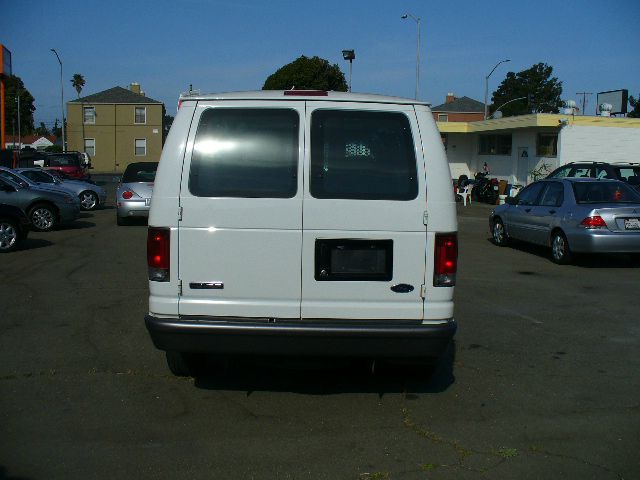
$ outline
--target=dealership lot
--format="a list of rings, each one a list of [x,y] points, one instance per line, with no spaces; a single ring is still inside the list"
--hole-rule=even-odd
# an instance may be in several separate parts
[[[249,359],[231,362],[223,375],[210,374],[190,380],[171,376],[161,353],[152,346],[143,323],[147,305],[145,224],[117,228],[113,200],[114,185],[110,183],[107,209],[82,214],[77,223],[50,233],[32,233],[25,248],[0,259],[0,478],[40,479],[71,478],[316,478],[339,479],[510,478],[634,478],[640,469],[640,411],[638,295],[640,266],[624,256],[584,259],[574,266],[553,265],[546,250],[533,247],[498,248],[489,241],[487,205],[459,206],[460,256],[455,309],[459,327],[452,350],[430,380],[401,369],[378,365],[373,375],[370,364],[308,360]]]

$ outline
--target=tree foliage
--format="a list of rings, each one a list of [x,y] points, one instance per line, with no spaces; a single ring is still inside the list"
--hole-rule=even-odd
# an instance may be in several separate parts
[[[632,96],[629,96],[629,103],[633,109],[634,110],[629,111],[627,115],[627,117],[636,118],[640,118],[640,98],[637,99]]]
[[[34,99],[30,92],[26,89],[23,82],[19,76],[10,75],[5,77],[5,107],[6,133],[11,133],[15,124],[15,132],[18,133],[18,121],[17,108],[18,104],[16,100],[18,95],[20,96],[20,130],[22,135],[29,134],[34,131],[34,119],[33,114],[37,108],[34,105]]]
[[[326,60],[315,56],[310,58],[305,56],[302,56],[294,61],[282,67],[267,78],[262,88],[264,90],[288,90],[293,88],[298,89],[308,89],[334,91],[348,91],[348,86],[344,75],[337,64],[332,65]]]
[[[38,135],[44,136],[48,136],[52,134],[46,126],[44,122],[40,122],[40,126],[39,127],[35,129],[34,133]]]
[[[86,82],[82,74],[77,73],[75,74],[74,74],[71,80],[72,85],[75,89],[77,91],[78,99],[80,96],[80,94]]]
[[[494,112],[499,108],[505,117],[533,113],[558,113],[563,104],[561,99],[562,91],[562,82],[552,76],[553,67],[543,63],[538,63],[527,69],[517,73],[508,72],[506,77],[492,96],[492,101],[489,111]],[[514,101],[503,107],[505,103],[523,97],[525,99]]]

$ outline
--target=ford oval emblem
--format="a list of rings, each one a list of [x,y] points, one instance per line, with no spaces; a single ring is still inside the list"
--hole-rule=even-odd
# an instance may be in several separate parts
[[[412,285],[406,284],[399,284],[392,286],[391,289],[393,292],[400,293],[407,293],[411,292],[415,289]]]

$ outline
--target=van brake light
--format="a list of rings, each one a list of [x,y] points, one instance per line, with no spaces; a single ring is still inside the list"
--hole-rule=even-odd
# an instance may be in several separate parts
[[[152,281],[165,282],[169,282],[170,264],[170,229],[166,228],[162,228],[150,227],[148,230],[147,245],[148,279]]]
[[[435,243],[434,274],[433,284],[437,287],[445,286],[447,287],[456,285],[456,279],[458,248],[457,235],[454,233],[447,233],[445,234],[436,234]]]

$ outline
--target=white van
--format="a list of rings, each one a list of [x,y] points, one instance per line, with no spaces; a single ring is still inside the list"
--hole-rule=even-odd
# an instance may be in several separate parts
[[[450,171],[441,138],[427,104],[403,98],[336,92],[291,90],[247,92],[184,97],[165,144],[156,177],[148,231],[149,311],[145,322],[156,347],[167,352],[168,366],[175,375],[190,375],[201,354],[249,354],[354,356],[408,358],[436,357],[446,348],[456,330],[453,299],[457,262],[457,223]]]

